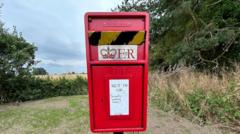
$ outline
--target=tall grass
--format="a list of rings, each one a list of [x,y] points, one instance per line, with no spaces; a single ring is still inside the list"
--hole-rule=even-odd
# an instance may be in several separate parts
[[[155,104],[161,109],[165,111],[172,111],[180,115],[200,124],[217,123],[232,125],[236,128],[236,126],[240,126],[240,67],[237,67],[235,71],[230,73],[226,72],[222,73],[221,76],[208,73],[203,73],[197,72],[190,68],[178,68],[173,71],[156,71],[152,72],[149,76],[149,90],[150,100]]]

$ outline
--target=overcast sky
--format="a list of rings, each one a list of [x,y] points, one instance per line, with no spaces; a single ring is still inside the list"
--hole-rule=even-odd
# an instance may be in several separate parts
[[[5,28],[11,28],[16,25],[18,31],[22,33],[24,38],[26,38],[29,42],[33,43],[38,47],[38,51],[36,53],[36,59],[42,61],[36,66],[43,67],[50,73],[55,73],[78,72],[86,72],[85,49],[84,26],[84,16],[85,12],[89,12],[93,11],[97,12],[102,11],[109,11],[113,8],[116,7],[120,0],[53,0],[0,0],[4,5],[1,12],[1,19],[5,24]]]

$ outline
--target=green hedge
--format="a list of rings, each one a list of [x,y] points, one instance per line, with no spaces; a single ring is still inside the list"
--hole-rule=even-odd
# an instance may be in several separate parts
[[[0,103],[3,103],[17,101],[23,101],[40,99],[50,97],[59,96],[78,95],[82,95],[87,94],[87,81],[81,77],[78,77],[74,79],[67,79],[64,77],[56,80],[48,78],[46,79],[42,79],[30,76],[31,77],[15,77],[11,79],[9,79],[3,83],[1,83],[2,85],[2,91],[0,91]]]

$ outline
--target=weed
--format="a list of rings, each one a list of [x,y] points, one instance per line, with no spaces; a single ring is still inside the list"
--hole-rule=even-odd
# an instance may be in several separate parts
[[[178,114],[184,117],[200,124],[213,123],[236,124],[240,121],[240,85],[239,87],[240,80],[240,69],[232,74],[223,74],[221,77],[211,74],[195,72],[188,68],[183,68],[185,69],[180,69],[175,72],[151,72],[149,79],[149,93],[151,102],[158,106],[161,109],[165,111],[173,111]]]

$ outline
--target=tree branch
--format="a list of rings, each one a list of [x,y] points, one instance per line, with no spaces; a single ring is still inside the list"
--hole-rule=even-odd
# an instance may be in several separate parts
[[[217,4],[223,1],[221,0],[218,1],[211,4],[207,5],[207,7],[216,5]]]

